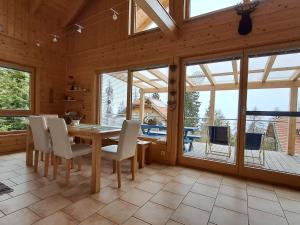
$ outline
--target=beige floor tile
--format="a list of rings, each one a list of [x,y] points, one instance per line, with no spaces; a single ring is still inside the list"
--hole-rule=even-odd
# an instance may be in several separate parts
[[[245,180],[233,177],[224,177],[222,181],[222,183],[228,186],[230,186],[240,188],[246,189],[247,185],[247,181]]]
[[[178,175],[180,171],[181,170],[175,169],[176,167],[173,168],[171,167],[168,168],[164,169],[159,172],[161,173],[169,176],[173,176],[173,177]]]
[[[94,214],[83,221],[78,225],[115,225],[114,223],[101,216],[96,213],[97,214]]]
[[[300,202],[298,201],[294,201],[289,199],[281,198],[280,197],[280,202],[283,209],[287,211],[294,212],[300,214]]]
[[[168,207],[172,209],[176,209],[179,205],[183,199],[184,197],[184,196],[176,194],[171,192],[165,191],[161,191],[155,195],[151,200],[151,201],[164,206]]]
[[[154,175],[153,175],[149,178],[150,180],[164,184],[165,184],[172,180],[173,177],[161,174],[156,174]]]
[[[41,217],[45,217],[59,210],[64,208],[68,205],[72,203],[71,201],[65,198],[60,195],[55,195],[50,197],[49,197],[32,205],[29,208]]]
[[[265,183],[261,183],[249,180],[248,182],[247,180],[247,186],[251,186],[254,187],[268,190],[273,191],[274,191],[274,186],[270,184]]]
[[[210,186],[209,186],[202,184],[197,183],[195,184],[194,184],[191,190],[191,192],[193,192],[204,195],[210,197],[214,197],[214,198],[216,197],[218,192],[218,188]]]
[[[211,186],[218,187],[219,187],[221,183],[221,179],[219,178],[212,177],[206,176],[200,176],[197,181],[199,183]]]
[[[210,222],[220,225],[248,225],[248,216],[244,214],[233,211],[226,209],[218,207],[214,207],[210,218]]]
[[[252,225],[262,225],[260,224],[267,225],[288,225],[287,220],[283,217],[268,213],[262,211],[256,210],[250,208],[248,212],[249,214],[249,224]]]
[[[151,193],[134,188],[134,189],[131,190],[123,195],[122,195],[120,199],[124,201],[128,202],[135,205],[139,206],[139,207],[145,204],[153,195]]]
[[[46,198],[59,193],[65,191],[66,189],[56,183],[52,183],[48,185],[47,185],[44,187],[31,191],[31,193],[32,193],[40,198]]]
[[[169,182],[168,185],[167,183],[163,189],[170,192],[182,195],[186,195],[189,191],[192,188],[190,187],[192,186],[183,184],[176,182]]]
[[[290,189],[281,187],[275,187],[275,191],[278,197],[290,199],[291,200],[300,201],[300,192],[295,190]]]
[[[145,181],[135,187],[137,188],[148,192],[154,194],[160,191],[164,186],[165,185],[157,182],[156,182],[148,180]]]
[[[0,173],[0,181],[12,178],[20,175],[12,171],[8,171],[10,172],[6,172]]]
[[[98,212],[100,215],[118,224],[122,224],[123,223],[128,219],[137,211],[138,207],[134,205],[124,201],[120,200],[115,200],[115,201],[106,206]]]
[[[179,223],[175,221],[171,220],[170,220],[165,224],[168,225],[182,225],[182,223]]]
[[[262,198],[273,201],[278,201],[275,191],[268,190],[264,189],[251,186],[249,186],[248,185],[247,190],[248,195],[254,196],[260,198]]]
[[[91,195],[92,198],[102,202],[106,204],[107,204],[121,197],[125,192],[124,192],[117,188],[107,187],[104,188],[99,191],[101,192]]]
[[[40,220],[33,224],[36,225],[77,225],[79,222],[75,220],[75,219],[68,215],[60,211],[56,212],[56,213],[44,218]]]
[[[130,181],[131,182],[127,181],[125,181],[123,182],[122,180],[122,184],[120,190],[126,192],[127,192],[135,188],[138,184],[138,183]],[[118,189],[118,185],[117,182],[114,182],[109,185],[109,186],[116,189],[117,187]]]
[[[62,210],[66,213],[76,219],[80,221],[82,221],[88,217],[95,213],[105,206],[104,204],[94,199],[88,197],[81,200],[70,205],[64,209]]]
[[[208,221],[209,217],[210,214],[208,212],[192,207],[182,204],[181,204],[174,213],[171,217],[171,219],[177,222],[187,225],[206,225]]]
[[[289,224],[290,225],[299,225],[300,218],[300,214],[295,213],[291,212],[285,211],[285,213],[287,220]]]
[[[149,223],[147,223],[134,217],[129,218],[125,223],[122,224],[125,225],[149,225]]]
[[[0,210],[7,215],[18,210],[26,207],[40,200],[39,199],[39,198],[29,193],[26,193],[10,199],[0,202]]]
[[[193,185],[196,181],[198,179],[194,178],[188,176],[182,175],[181,174],[177,176],[172,178],[173,181],[188,185]]]
[[[70,200],[73,202],[75,202],[87,197],[90,195],[90,181],[82,183],[81,183],[73,187],[68,189],[65,191],[61,192],[61,195]]]
[[[198,208],[202,210],[209,211],[209,213],[212,209],[214,204],[215,199],[213,198],[191,192],[187,194],[182,203],[186,205],[187,205]]]
[[[29,174],[19,175],[9,179],[10,180],[15,183],[18,184],[24,183],[30,181],[34,180],[39,179],[39,175],[36,173],[31,173]]]
[[[249,196],[248,199],[248,207],[254,209],[260,210],[265,212],[270,213],[281,216],[284,216],[282,209],[279,203],[277,202],[272,201],[259,198],[253,197],[254,196]]]
[[[11,196],[8,194],[4,194],[0,195],[0,202],[8,199],[12,197],[13,196]]]
[[[168,221],[170,217],[173,212],[173,210],[158,204],[150,202],[148,202],[135,213],[135,217],[151,224],[155,225],[159,225],[164,224]]]
[[[225,185],[222,184],[220,187],[219,192],[221,194],[229,196],[236,198],[243,199],[243,200],[247,200],[247,191],[244,189],[239,188]]]
[[[30,182],[21,183],[23,184],[15,185],[13,188],[13,192],[10,193],[10,195],[14,197],[15,196],[19,196],[17,195],[23,194],[32,190],[34,190],[42,187],[44,186],[40,183],[36,181],[28,181]]]
[[[148,166],[146,167],[145,167],[139,170],[139,172],[143,173],[147,175],[153,175],[159,172],[155,169],[151,168]]]
[[[247,214],[247,201],[245,200],[240,199],[220,194],[217,197],[215,204],[217,206],[234,211],[241,213]]]
[[[7,216],[0,218],[0,224],[3,225],[16,225],[20,224],[25,225],[29,225],[35,222],[41,218],[27,208],[25,208],[10,214]]]
[[[182,168],[179,173],[183,175],[197,179],[198,179],[201,174],[201,171],[193,169],[186,168]]]

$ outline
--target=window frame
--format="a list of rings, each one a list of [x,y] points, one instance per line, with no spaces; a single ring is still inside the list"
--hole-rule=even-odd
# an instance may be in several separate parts
[[[3,117],[24,116],[28,116],[35,113],[35,86],[35,70],[33,67],[25,66],[18,64],[4,61],[0,60],[0,67],[17,70],[25,72],[28,72],[30,75],[30,82],[29,93],[30,97],[29,102],[30,107],[28,110],[22,109],[0,109],[0,116]]]

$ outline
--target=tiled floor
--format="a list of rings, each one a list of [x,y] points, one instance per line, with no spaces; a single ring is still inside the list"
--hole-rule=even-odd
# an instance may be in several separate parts
[[[110,225],[115,224],[136,225],[159,224],[176,225],[181,224],[194,225],[212,225],[216,224],[225,225],[288,225],[300,225],[300,192],[284,188],[220,175],[207,172],[178,167],[170,167],[154,164],[138,171],[136,181],[131,180],[129,163],[122,166],[123,172],[122,188],[117,190],[116,175],[111,173],[111,162],[104,160],[102,166],[101,193],[89,195],[90,159],[85,158],[82,172],[73,171],[71,178],[71,183],[69,187],[63,187],[63,165],[60,169],[60,175],[56,181],[51,178],[52,171],[50,170],[50,178],[41,177],[43,165],[39,167],[39,174],[34,174],[31,168],[25,168],[25,153],[0,156],[0,181],[13,188],[14,192],[0,196],[0,225],[25,225],[29,224],[42,225]]]

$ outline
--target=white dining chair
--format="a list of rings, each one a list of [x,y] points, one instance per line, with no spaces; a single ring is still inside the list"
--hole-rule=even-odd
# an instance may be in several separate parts
[[[39,152],[43,153],[45,154],[44,171],[44,176],[47,177],[48,175],[49,160],[52,150],[49,133],[45,122],[44,118],[40,116],[29,116],[29,124],[30,126],[33,139],[34,149],[35,152],[34,157],[34,172],[37,172],[39,159],[38,161],[39,156]]]
[[[60,118],[48,118],[48,125],[52,142],[54,154],[54,166],[53,175],[54,179],[56,178],[58,165],[57,166],[58,158],[62,158],[66,160],[66,185],[68,186],[69,182],[71,166],[72,159],[77,158],[78,160],[78,170],[82,169],[81,168],[81,156],[87,155],[87,154],[91,153],[92,149],[90,145],[84,144],[70,144],[67,127],[64,119]]]
[[[118,143],[118,145],[111,145],[103,147],[102,148],[102,157],[108,159],[113,160],[114,169],[114,173],[116,169],[117,171],[118,183],[118,188],[122,187],[121,186],[121,161],[125,160],[126,159],[130,159],[131,161],[131,168],[132,178],[134,181],[135,177],[136,163],[136,149],[139,132],[140,127],[140,123],[139,121],[129,120],[125,120],[122,125],[122,127]]]

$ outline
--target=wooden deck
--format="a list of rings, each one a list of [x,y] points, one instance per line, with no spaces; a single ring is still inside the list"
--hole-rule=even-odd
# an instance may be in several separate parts
[[[253,167],[280,172],[300,175],[300,155],[296,154],[295,156],[291,156],[284,152],[271,151],[265,150],[265,165],[260,165],[259,159],[253,157],[258,157],[258,151],[252,151],[246,150],[245,165],[249,167]],[[184,153],[184,156],[194,157],[209,160],[221,162],[231,164],[235,164],[236,158],[236,154],[235,147],[231,147],[231,157],[222,156],[213,154],[205,154],[205,150],[206,146],[205,143],[194,143],[193,146],[194,146],[193,151]],[[219,145],[214,145],[212,149],[219,152],[228,153],[228,147]]]

